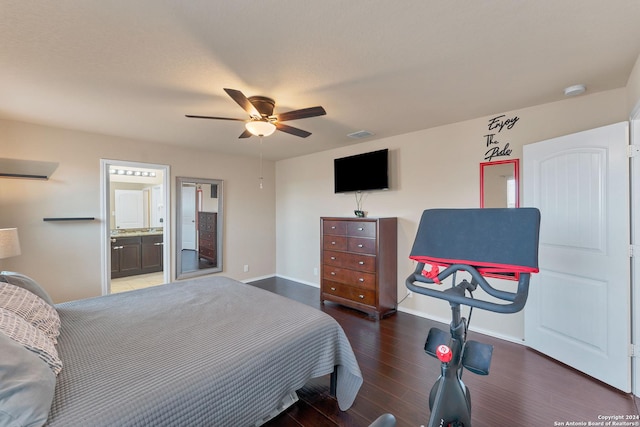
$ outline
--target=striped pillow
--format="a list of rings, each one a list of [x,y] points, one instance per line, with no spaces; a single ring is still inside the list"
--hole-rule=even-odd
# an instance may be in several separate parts
[[[57,311],[50,305],[41,298],[26,290],[8,283],[0,282],[0,307],[15,313],[46,334],[55,344],[60,331],[60,320]]]
[[[9,271],[0,271],[0,282],[5,282],[25,289],[41,298],[50,305],[54,305],[53,301],[43,287],[33,279],[21,273]]]
[[[35,327],[14,312],[0,308],[0,331],[22,345],[29,350],[33,352],[46,362],[55,374],[58,375],[62,368],[62,362],[59,357],[54,344],[45,333]]]

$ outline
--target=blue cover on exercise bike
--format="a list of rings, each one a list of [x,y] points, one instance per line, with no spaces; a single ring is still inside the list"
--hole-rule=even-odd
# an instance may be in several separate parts
[[[412,259],[432,266],[432,270],[422,272],[425,276],[436,279],[440,267],[447,267],[453,264],[465,264],[474,266],[482,275],[516,280],[519,273],[538,273],[538,239],[540,214],[537,208],[483,208],[481,209],[430,209],[423,212],[410,257]]]

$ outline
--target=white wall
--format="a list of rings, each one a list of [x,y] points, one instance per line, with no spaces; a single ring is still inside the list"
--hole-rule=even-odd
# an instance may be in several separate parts
[[[629,116],[637,119],[640,115],[640,55],[639,55],[630,74],[626,87],[627,91],[627,107],[630,113]]]
[[[429,208],[444,207],[479,207],[479,163],[484,161],[489,119],[502,113],[491,116],[319,153],[312,155],[279,161],[276,165],[277,274],[319,287],[319,276],[314,275],[314,270],[320,267],[319,217],[324,216],[352,216],[356,206],[353,194],[333,194],[333,158],[384,148],[390,149],[391,190],[366,193],[362,207],[371,217],[391,216],[398,217],[398,300],[406,294],[405,279],[415,267],[408,257],[422,211]],[[504,129],[495,136],[502,148],[507,141],[513,151],[510,156],[493,158],[499,160],[521,157],[523,145],[558,136],[626,120],[628,116],[625,89],[619,89],[565,100],[558,102],[506,113],[506,117],[520,117],[511,130]],[[523,313],[505,315],[476,310],[473,315],[472,329],[489,331],[494,335],[516,340],[523,338]],[[449,303],[418,295],[402,302],[401,309],[417,314],[449,321]],[[506,286],[512,283],[503,281],[499,286]]]
[[[45,287],[56,302],[101,295],[101,259],[100,243],[101,223],[100,200],[100,158],[171,165],[172,199],[175,192],[175,177],[179,176],[224,179],[225,217],[223,274],[240,280],[271,275],[275,272],[275,214],[274,163],[266,160],[264,165],[265,189],[259,190],[258,183],[259,158],[237,157],[164,145],[5,120],[0,120],[0,157],[60,162],[59,167],[48,181],[16,179],[0,179],[0,228],[17,227],[21,243],[22,256],[0,260],[0,269],[19,271],[31,276]],[[73,217],[78,216],[96,217],[97,221],[64,223],[42,222],[43,217]],[[171,202],[172,240],[175,241],[175,199]],[[243,264],[250,264],[250,273],[243,273]],[[173,254],[171,264],[176,265]]]

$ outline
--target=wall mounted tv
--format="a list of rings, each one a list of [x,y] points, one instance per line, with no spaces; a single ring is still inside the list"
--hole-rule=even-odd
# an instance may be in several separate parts
[[[334,181],[335,193],[353,192],[385,189],[389,189],[388,170],[388,149],[380,150],[346,157],[334,159]]]

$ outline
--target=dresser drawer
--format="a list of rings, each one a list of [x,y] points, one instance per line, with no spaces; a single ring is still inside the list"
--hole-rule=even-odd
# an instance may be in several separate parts
[[[323,264],[338,267],[348,268],[354,270],[366,271],[371,272],[375,272],[376,268],[376,257],[371,255],[358,254],[330,251],[325,251],[323,254]]]
[[[347,235],[347,221],[328,220],[324,220],[323,223],[323,234],[340,235]]]
[[[323,292],[328,294],[347,299],[364,304],[373,306],[376,302],[375,295],[375,291],[356,288],[354,287],[330,281],[323,281]]]
[[[334,250],[343,251],[347,250],[347,240],[346,236],[329,235],[325,235],[323,238],[323,248],[327,250]]]
[[[361,237],[376,238],[376,222],[358,221],[352,221],[347,223],[347,235],[350,236]]]
[[[213,241],[214,239],[214,233],[210,231],[201,231],[199,235],[200,240],[209,240]]]
[[[199,256],[209,258],[214,258],[216,257],[216,253],[214,249],[200,247],[199,250]]]
[[[198,212],[198,227],[202,232],[202,230],[211,231],[215,230],[216,226],[217,218],[217,214],[209,212]]]
[[[348,237],[347,244],[347,250],[350,252],[354,252],[366,254],[376,254],[376,239],[366,238]]]
[[[341,268],[329,265],[323,265],[323,279],[351,285],[358,288],[375,290],[376,286],[376,273],[371,273]]]

